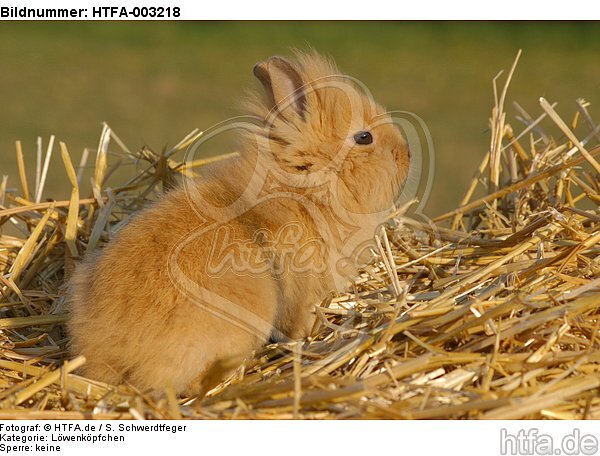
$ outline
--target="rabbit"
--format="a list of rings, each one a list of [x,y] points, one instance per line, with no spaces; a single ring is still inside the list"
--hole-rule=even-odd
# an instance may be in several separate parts
[[[179,395],[203,395],[270,339],[285,341],[308,337],[316,320],[314,307],[330,293],[345,287],[356,270],[356,254],[394,207],[408,173],[410,158],[408,143],[382,106],[374,102],[357,81],[341,74],[332,61],[316,53],[296,52],[294,59],[275,56],[255,65],[252,71],[263,87],[250,95],[244,105],[250,116],[239,136],[239,156],[205,168],[200,178],[189,178],[132,217],[103,248],[91,253],[76,267],[66,289],[71,314],[68,325],[73,353],[87,357],[82,374],[114,385],[124,381],[142,390],[160,390],[170,385]]]

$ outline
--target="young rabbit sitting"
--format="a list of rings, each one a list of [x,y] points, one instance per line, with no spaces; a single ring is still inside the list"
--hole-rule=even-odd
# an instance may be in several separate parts
[[[276,56],[254,66],[254,74],[262,84],[265,93],[256,95],[247,104],[255,122],[246,123],[240,141],[240,156],[207,169],[201,178],[189,179],[138,214],[120,230],[106,247],[88,256],[76,269],[67,289],[72,314],[69,325],[73,352],[87,356],[83,374],[113,384],[126,381],[141,389],[161,389],[170,384],[179,394],[202,394],[222,378],[225,372],[214,367],[244,358],[272,337],[278,340],[308,336],[315,320],[314,307],[329,293],[344,286],[362,249],[393,206],[409,170],[408,145],[385,111],[353,79],[339,74],[333,63],[316,54],[297,54],[295,63]]]

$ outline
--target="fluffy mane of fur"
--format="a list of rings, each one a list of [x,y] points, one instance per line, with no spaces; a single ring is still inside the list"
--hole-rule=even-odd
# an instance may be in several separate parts
[[[350,77],[342,74],[333,61],[313,52],[309,53],[295,52],[295,62],[285,60],[286,71],[294,73],[290,79],[302,81],[279,100],[274,100],[267,83],[266,91],[255,92],[245,104],[247,111],[262,120],[262,124],[250,129],[243,139],[246,151],[252,156],[269,151],[278,167],[288,174],[304,176],[307,180],[316,183],[324,176],[316,176],[315,172],[325,169],[337,174],[345,185],[345,191],[354,202],[346,202],[360,212],[390,206],[408,172],[408,149],[404,140],[381,105],[375,102],[368,91],[361,83]],[[359,147],[351,140],[355,133],[377,129],[373,145]],[[267,67],[273,58],[261,65]],[[372,203],[365,202],[367,197]]]

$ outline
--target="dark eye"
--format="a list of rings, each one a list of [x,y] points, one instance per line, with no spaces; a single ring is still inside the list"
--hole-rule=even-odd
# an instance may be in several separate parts
[[[370,132],[366,131],[365,131],[357,133],[354,137],[354,142],[355,140],[356,144],[363,145],[367,145],[372,143],[373,142],[373,138]]]

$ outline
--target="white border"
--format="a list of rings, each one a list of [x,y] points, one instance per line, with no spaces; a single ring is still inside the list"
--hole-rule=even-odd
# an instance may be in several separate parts
[[[17,0],[1,2],[1,7],[56,8],[86,8],[115,6],[131,8],[147,6],[178,7],[182,9],[178,20],[374,20],[571,20],[590,20],[600,18],[600,3],[587,0],[571,0],[567,2],[556,0],[538,1],[504,0],[500,2],[490,2],[467,0],[412,0],[408,1],[394,0],[304,0],[300,1],[270,0],[244,0],[210,1],[201,2],[188,0],[112,0],[82,1],[64,0],[60,1],[36,0],[31,1]],[[122,20],[137,20],[131,17],[125,18],[118,15],[111,18]],[[90,12],[86,20],[94,20]]]

